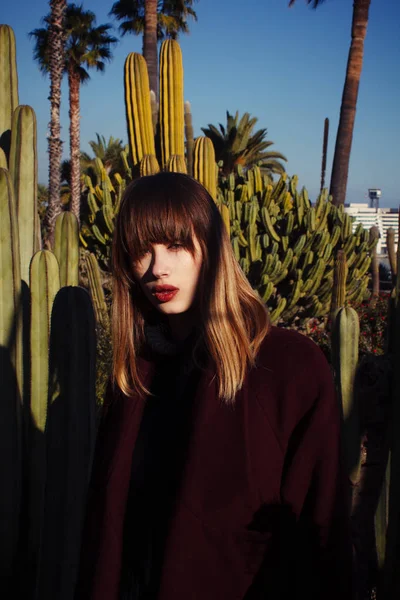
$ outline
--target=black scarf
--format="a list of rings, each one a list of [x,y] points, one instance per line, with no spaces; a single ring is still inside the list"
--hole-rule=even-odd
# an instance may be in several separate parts
[[[185,342],[176,342],[169,337],[167,327],[160,325],[147,325],[145,329],[146,341],[156,364],[155,376],[151,386],[151,395],[147,399],[133,455],[130,486],[124,525],[124,541],[120,593],[120,600],[156,600],[161,576],[164,547],[168,531],[168,525],[174,509],[174,502],[184,467],[190,432],[193,399],[201,372],[192,359],[192,350],[197,337],[195,331]]]

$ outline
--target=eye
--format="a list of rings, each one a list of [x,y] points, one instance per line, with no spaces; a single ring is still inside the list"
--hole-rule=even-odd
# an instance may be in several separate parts
[[[168,249],[177,250],[183,248],[183,245],[177,242],[175,243],[173,243],[168,246]]]

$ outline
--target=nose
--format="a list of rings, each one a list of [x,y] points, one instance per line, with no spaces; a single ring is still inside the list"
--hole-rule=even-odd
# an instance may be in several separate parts
[[[153,246],[153,257],[151,269],[154,276],[158,279],[169,276],[171,271],[170,262],[168,259],[168,253],[165,246]]]

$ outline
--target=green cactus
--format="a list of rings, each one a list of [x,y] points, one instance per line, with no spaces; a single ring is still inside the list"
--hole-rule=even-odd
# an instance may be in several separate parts
[[[74,214],[69,211],[64,211],[57,216],[55,228],[54,253],[58,262],[60,270],[60,281],[61,287],[68,286],[78,286],[79,271],[78,269],[79,263],[79,228],[77,220]]]
[[[0,25],[0,79],[2,90],[0,97],[0,149],[2,149],[7,160],[9,155],[11,140],[11,127],[14,112],[19,103],[18,98],[18,80],[16,62],[16,51],[14,30],[7,25]],[[2,168],[6,167],[3,160]]]
[[[7,170],[0,168],[0,328],[0,344],[2,351],[2,400],[0,404],[0,420],[6,427],[4,431],[4,450],[0,464],[0,475],[2,483],[1,511],[4,516],[0,541],[0,551],[3,558],[1,568],[2,580],[6,581],[12,576],[20,531],[19,523],[21,500],[22,472],[22,448],[21,411],[23,395],[23,332],[21,282],[19,250],[19,240],[17,218],[11,179]]]
[[[82,287],[61,287],[54,298],[51,321],[49,375],[49,404],[46,429],[47,460],[43,526],[36,598],[49,599],[69,600],[74,597],[88,484],[92,463],[95,438],[95,351],[95,320],[89,295]]]
[[[20,242],[21,277],[27,284],[29,280],[29,266],[32,255],[40,249],[40,227],[37,203],[37,148],[36,117],[31,107],[27,106],[18,106],[13,115],[12,126],[11,144],[9,160],[9,169],[13,187],[17,211]]]
[[[358,359],[359,337],[359,320],[357,312],[352,307],[345,307],[339,309],[335,317],[332,329],[332,355],[336,382],[343,413],[344,425],[344,441],[346,453],[348,476],[353,483],[358,482],[360,466],[360,431],[358,406],[356,404],[356,396],[354,392],[354,383]]]
[[[90,294],[91,296],[96,317],[96,321],[104,326],[108,321],[108,315],[104,292],[101,281],[99,265],[97,260],[94,254],[90,253],[86,255],[86,263],[89,285]]]

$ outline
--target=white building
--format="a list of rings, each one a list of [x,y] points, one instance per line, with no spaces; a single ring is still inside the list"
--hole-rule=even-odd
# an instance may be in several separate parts
[[[380,238],[377,247],[377,253],[383,255],[387,255],[386,234],[388,228],[392,227],[395,231],[395,248],[397,251],[398,236],[399,212],[397,208],[372,208],[366,203],[352,203],[350,204],[345,204],[345,212],[354,217],[353,230],[354,231],[359,223],[362,223],[364,228],[369,229],[375,225],[378,227],[380,234]]]

